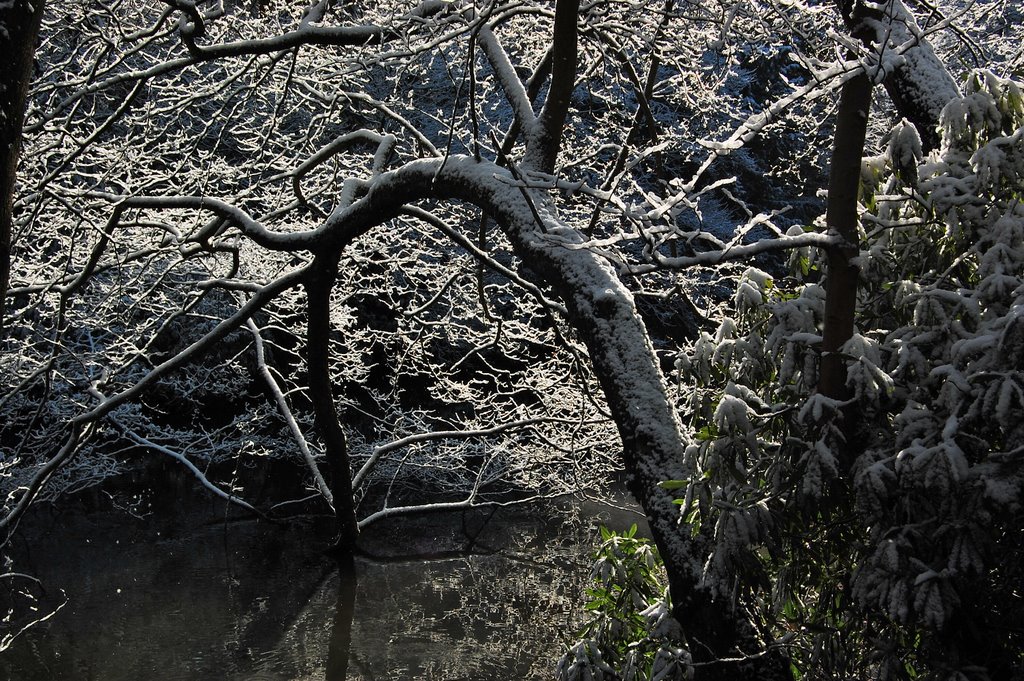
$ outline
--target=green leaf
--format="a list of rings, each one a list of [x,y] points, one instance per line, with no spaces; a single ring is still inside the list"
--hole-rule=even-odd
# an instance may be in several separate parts
[[[711,425],[708,425],[701,428],[696,434],[696,438],[701,441],[708,441],[716,439],[718,430]]]
[[[681,480],[668,480],[658,483],[659,487],[665,490],[670,490],[668,491],[684,488],[689,485],[689,481]]]

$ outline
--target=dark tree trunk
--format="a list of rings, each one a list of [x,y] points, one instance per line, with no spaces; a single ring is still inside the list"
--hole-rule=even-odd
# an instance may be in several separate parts
[[[308,383],[317,429],[323,441],[330,474],[330,481],[338,532],[336,550],[340,555],[349,554],[355,550],[358,533],[354,504],[350,463],[345,435],[337,415],[330,374],[330,294],[337,277],[338,255],[317,257],[306,283],[308,303],[307,349]]]
[[[825,315],[819,382],[819,391],[826,396],[838,400],[846,399],[846,362],[838,352],[853,335],[859,273],[859,269],[851,262],[859,253],[858,223],[858,199],[861,165],[866,134],[872,87],[867,75],[861,74],[845,84],[842,91],[837,117],[834,146],[829,181],[826,221],[829,232],[842,238],[842,244],[828,248]]]
[[[325,672],[325,681],[346,681],[351,649],[352,630],[358,582],[354,558],[352,555],[343,555],[338,557],[338,589],[335,612],[331,632]]]
[[[5,300],[9,285],[12,243],[13,201],[26,100],[31,79],[35,46],[45,5],[44,0],[11,0],[10,5],[0,5],[0,55],[4,55],[0,70],[0,331],[2,331],[6,308]]]
[[[578,46],[578,30],[577,25],[580,0],[557,0],[555,21],[552,39],[552,62],[550,87],[542,110],[537,120],[535,134],[528,137],[529,145],[523,163],[543,172],[552,173],[560,150],[563,128],[567,115],[571,94],[575,86]]]

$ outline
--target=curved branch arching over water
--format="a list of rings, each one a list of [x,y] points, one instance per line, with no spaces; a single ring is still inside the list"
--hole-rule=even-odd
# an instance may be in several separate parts
[[[643,508],[668,570],[675,613],[693,642],[694,660],[710,665],[701,670],[701,678],[788,678],[788,663],[771,655],[754,655],[738,660],[735,651],[757,645],[757,639],[732,612],[726,589],[703,581],[704,536],[681,524],[673,495],[658,484],[669,479],[687,479],[693,474],[683,464],[686,442],[650,339],[631,294],[603,256],[579,246],[585,241],[583,235],[560,220],[547,193],[523,187],[509,169],[468,156],[416,160],[376,178],[361,199],[333,214],[321,228],[292,237],[304,247],[318,253],[334,253],[369,230],[399,215],[405,205],[422,199],[460,199],[480,207],[501,225],[520,258],[543,276],[564,301],[569,319],[588,349],[593,367],[601,384],[622,440],[623,461],[632,493]]]

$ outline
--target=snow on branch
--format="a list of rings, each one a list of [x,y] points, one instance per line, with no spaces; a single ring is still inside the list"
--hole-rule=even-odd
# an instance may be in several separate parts
[[[72,419],[73,425],[87,424],[105,416],[117,407],[139,397],[145,389],[162,377],[183,366],[207,351],[233,331],[239,328],[254,314],[286,290],[299,286],[307,275],[308,266],[289,272],[264,285],[232,314],[221,321],[212,329],[197,340],[176,354],[155,367],[129,387],[117,393],[106,397],[90,410]]]
[[[395,139],[393,135],[384,135],[368,130],[358,130],[340,136],[321,148],[301,162],[296,168],[288,173],[276,176],[270,179],[278,179],[290,177],[294,194],[301,204],[314,211],[322,218],[326,218],[326,214],[308,202],[301,189],[301,181],[306,175],[337,154],[351,148],[355,143],[362,142],[377,145],[378,149],[386,148],[390,152],[394,145]]]
[[[474,244],[467,238],[438,217],[416,206],[407,206],[402,210],[405,214],[423,221],[433,226],[458,244],[484,265],[525,289],[546,309],[556,312],[564,317],[566,313],[565,307],[556,301],[550,299],[534,284],[524,279],[514,271],[506,267],[483,251]]]
[[[493,70],[499,84],[507,100],[514,112],[516,122],[529,138],[537,121],[526,88],[511,63],[508,55],[489,26],[483,25],[478,32],[476,39]]]
[[[235,225],[243,234],[262,247],[276,251],[291,251],[309,249],[316,240],[315,236],[319,230],[285,233],[270,230],[247,212],[236,206],[223,200],[207,196],[189,196],[185,195],[165,196],[125,196],[103,192],[89,192],[88,195],[106,200],[117,204],[120,210],[127,208],[185,208],[211,211],[223,220],[210,222],[186,239],[187,242],[206,243],[220,235],[229,224]]]
[[[266,360],[266,356],[262,332],[251,318],[246,321],[246,326],[254,340],[258,369],[265,383],[273,396],[282,417],[286,422],[300,452],[315,481],[317,489],[332,508],[334,504],[333,495],[327,483],[294,415],[288,405],[286,397],[270,370]]]
[[[718,158],[725,156],[742,147],[754,138],[770,123],[780,117],[785,110],[799,102],[807,102],[839,89],[848,81],[864,71],[864,66],[860,61],[838,63],[819,73],[805,85],[773,103],[762,111],[751,116],[724,141],[700,141],[712,151],[685,183],[675,180],[671,183],[680,188],[677,193],[665,199],[658,199],[648,196],[648,200],[654,205],[646,214],[646,219],[652,222],[672,214],[678,204],[684,203],[695,190],[702,176]]]
[[[657,269],[683,269],[695,266],[708,266],[730,261],[745,260],[762,253],[785,251],[813,246],[823,248],[834,245],[840,241],[836,236],[815,232],[810,232],[802,234],[765,239],[747,244],[732,244],[723,249],[703,252],[690,256],[670,257],[664,256],[655,250],[649,255],[654,261],[654,265],[631,267],[630,272],[638,274]]]
[[[399,28],[370,24],[349,26],[323,26],[314,23],[308,19],[315,19],[315,9],[312,16],[304,17],[297,28],[280,35],[267,38],[243,40],[206,46],[199,45],[195,39],[204,35],[201,20],[193,5],[185,0],[174,0],[173,4],[183,11],[183,21],[180,25],[179,34],[195,61],[207,61],[225,57],[260,54],[284,51],[303,45],[326,45],[331,46],[352,45],[356,46],[402,39],[407,35],[407,25]],[[443,10],[448,4],[437,0],[428,0],[421,3],[402,18],[406,24],[414,25],[413,20],[421,19]]]
[[[407,436],[375,448],[368,459],[360,468],[353,477],[353,488],[357,488],[373,470],[381,458],[392,452],[415,444],[437,440],[485,438],[511,430],[526,428],[543,424],[558,423],[580,425],[580,421],[576,420],[546,417],[536,417],[496,425],[489,428],[477,429],[439,431],[418,433]],[[583,422],[584,425],[593,425],[600,422]]]
[[[199,482],[205,488],[217,496],[256,515],[265,516],[262,512],[244,500],[226,491],[215,485],[183,454],[171,448],[153,441],[137,433],[128,427],[114,415],[108,415],[109,420],[113,423],[131,440],[137,444],[173,458],[184,466]]]
[[[359,521],[358,525],[361,530],[375,522],[394,516],[477,508],[505,507],[527,503],[549,498],[545,495],[535,495],[522,499],[518,499],[512,502],[486,501],[478,501],[475,488],[464,500],[452,502],[438,502],[390,507],[386,507],[372,513]]]

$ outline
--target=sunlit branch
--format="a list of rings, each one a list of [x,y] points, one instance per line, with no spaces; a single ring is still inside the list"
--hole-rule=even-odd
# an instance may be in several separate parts
[[[809,83],[773,103],[761,112],[751,116],[725,140],[720,142],[706,141],[702,143],[712,151],[686,182],[681,184],[681,190],[672,196],[657,201],[655,206],[647,212],[646,218],[653,222],[669,215],[678,204],[684,202],[693,191],[704,174],[718,158],[725,156],[742,147],[756,136],[770,123],[780,117],[783,111],[798,102],[804,102],[837,90],[842,87],[845,83],[864,71],[864,66],[859,62],[844,62],[828,68],[825,72],[817,74]]]
[[[289,250],[300,248],[303,241],[303,233],[280,233],[269,230],[262,223],[240,208],[220,199],[204,196],[124,196],[100,192],[90,192],[89,196],[94,196],[118,204],[119,211],[128,208],[185,208],[210,211],[221,217],[224,221],[212,222],[186,239],[188,241],[203,243],[219,235],[228,224],[233,224],[246,236],[261,246],[273,250]]]
[[[10,620],[5,618],[5,630],[0,638],[0,652],[4,652],[10,648],[17,638],[32,628],[51,619],[70,602],[65,591],[61,590],[63,601],[58,605],[44,614],[36,616],[24,623],[19,625],[16,630],[10,628]],[[22,573],[8,572],[0,575],[0,580],[9,580],[22,579],[41,585],[40,581],[36,578]],[[38,613],[37,609],[33,606],[32,610],[33,614]]]
[[[300,203],[316,213],[323,219],[328,215],[307,201],[301,187],[301,182],[304,177],[334,156],[349,149],[354,143],[361,142],[377,145],[373,166],[373,175],[379,175],[396,141],[394,135],[383,135],[367,130],[359,130],[340,136],[310,156],[289,173],[277,176],[270,179],[278,179],[290,176],[293,191]]]
[[[319,468],[318,464],[297,422],[277,381],[272,374],[267,364],[262,335],[252,318],[246,321],[246,326],[254,340],[258,370],[263,378],[266,385],[273,396],[282,417],[285,421],[314,479],[317,489],[333,508],[333,495]]]
[[[377,447],[373,451],[368,460],[364,463],[353,477],[353,487],[358,487],[372,471],[381,458],[392,452],[414,444],[435,440],[458,439],[474,439],[487,437],[511,430],[549,423],[578,423],[578,421],[548,417],[535,417],[497,425],[489,428],[427,432],[410,435]]]
[[[362,529],[378,521],[395,516],[476,508],[504,507],[525,504],[542,499],[550,498],[549,495],[534,495],[510,502],[488,501],[478,500],[475,493],[471,493],[467,499],[454,502],[436,502],[424,504],[391,507],[387,507],[370,514],[359,521],[359,528]]]
[[[0,518],[0,530],[3,534],[0,538],[0,546],[4,546],[10,538],[11,534],[19,521],[35,499],[39,491],[51,476],[77,452],[80,444],[90,436],[94,427],[93,423],[83,427],[80,423],[73,421],[70,425],[70,431],[60,450],[36,471],[29,483],[21,492],[17,502],[9,512],[4,517]]]
[[[108,419],[127,437],[139,445],[151,449],[174,459],[183,465],[196,479],[202,486],[210,491],[215,495],[254,514],[265,517],[265,514],[244,500],[223,490],[212,482],[183,454],[164,445],[160,444],[140,435],[128,427],[116,416],[108,415]],[[96,395],[102,399],[101,395]]]
[[[493,70],[507,100],[515,113],[515,122],[521,130],[531,131],[537,121],[532,108],[531,100],[522,82],[511,63],[507,53],[503,48],[491,29],[485,25],[480,28],[476,37],[477,41]]]
[[[688,256],[671,257],[662,255],[656,251],[650,253],[653,264],[637,265],[623,265],[624,269],[631,274],[642,274],[662,269],[684,269],[696,266],[711,266],[726,262],[746,260],[758,254],[773,252],[779,252],[808,247],[826,248],[837,243],[837,238],[831,235],[815,232],[809,232],[793,236],[787,236],[761,240],[752,243],[732,245],[722,250],[712,250]]]
[[[73,423],[88,423],[104,416],[120,405],[137,398],[150,385],[162,377],[183,366],[210,349],[230,333],[240,327],[254,314],[283,292],[301,284],[306,274],[306,267],[291,271],[265,285],[235,312],[221,321],[209,332],[170,358],[155,367],[131,386],[106,398],[90,410],[74,418]]]
[[[507,278],[526,290],[544,307],[564,317],[566,313],[564,306],[557,302],[550,299],[534,284],[525,280],[515,272],[501,264],[488,254],[477,247],[473,242],[437,216],[416,206],[407,206],[402,210],[405,214],[423,221],[439,230],[449,238],[457,243],[485,266]]]
[[[146,80],[178,71],[196,64],[232,57],[268,54],[289,51],[301,46],[358,46],[405,39],[409,26],[416,26],[417,21],[444,10],[449,4],[440,0],[425,0],[403,17],[405,25],[393,27],[375,25],[357,26],[322,26],[304,22],[297,28],[276,36],[201,46],[195,41],[203,32],[198,30],[194,20],[182,22],[179,32],[190,56],[170,59],[144,69],[121,72],[99,80],[91,80],[58,104],[46,117],[51,119],[62,113],[88,95],[106,90],[119,84]],[[185,0],[176,0],[175,4],[195,6]]]

